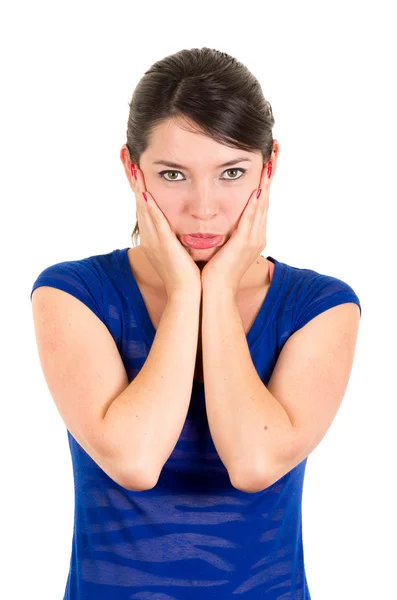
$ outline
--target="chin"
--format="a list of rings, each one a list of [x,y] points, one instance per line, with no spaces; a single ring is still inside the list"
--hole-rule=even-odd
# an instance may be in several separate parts
[[[199,262],[203,261],[206,262],[210,260],[214,254],[216,254],[222,246],[216,246],[216,247],[205,249],[195,249],[188,247],[186,247],[187,249],[190,253],[195,262]]]

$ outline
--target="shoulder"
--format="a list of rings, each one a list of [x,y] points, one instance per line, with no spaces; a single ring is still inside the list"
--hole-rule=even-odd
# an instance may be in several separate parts
[[[298,267],[276,260],[276,266],[279,270],[280,289],[279,293],[283,300],[283,305],[290,318],[291,333],[299,329],[317,315],[334,306],[345,303],[354,303],[358,306],[361,317],[361,302],[355,289],[346,281],[338,277],[309,268]]]

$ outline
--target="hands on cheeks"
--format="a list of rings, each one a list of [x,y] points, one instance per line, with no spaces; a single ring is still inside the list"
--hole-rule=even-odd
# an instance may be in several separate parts
[[[228,289],[235,293],[244,274],[258,257],[266,246],[266,233],[272,163],[270,162],[263,167],[259,185],[252,193],[241,215],[236,228],[227,242],[207,263],[201,273],[202,286],[216,287],[220,289]],[[259,188],[263,189],[258,200],[255,198]]]

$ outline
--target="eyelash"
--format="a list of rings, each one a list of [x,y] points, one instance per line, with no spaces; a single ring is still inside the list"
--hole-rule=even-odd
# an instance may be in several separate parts
[[[223,180],[228,181],[236,181],[241,179],[244,175],[247,169],[241,168],[235,168],[231,169],[227,169],[223,172],[225,173],[228,171],[241,171],[242,175],[241,176],[236,178],[226,179],[222,178]],[[173,173],[179,173],[183,175],[183,173],[179,171],[173,170],[165,170],[161,172],[160,171],[159,175],[161,178],[170,183],[183,181],[186,179],[180,180],[169,180],[164,178],[164,174],[172,172]]]

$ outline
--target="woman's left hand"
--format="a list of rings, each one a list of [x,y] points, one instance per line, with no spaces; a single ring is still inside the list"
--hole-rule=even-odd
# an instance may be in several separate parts
[[[269,192],[271,179],[268,178],[268,162],[263,168],[259,185],[252,193],[241,215],[237,226],[227,243],[208,261],[201,273],[202,287],[207,286],[228,289],[236,293],[240,282],[244,274],[258,257],[266,246],[266,232],[269,198]],[[258,200],[255,198],[259,188],[263,189]]]

